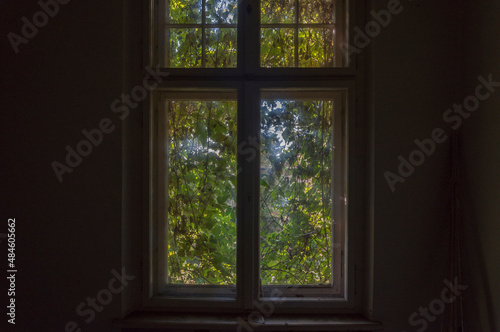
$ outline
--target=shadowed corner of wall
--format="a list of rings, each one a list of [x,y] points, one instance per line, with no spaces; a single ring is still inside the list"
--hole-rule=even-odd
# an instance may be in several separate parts
[[[488,279],[483,247],[481,241],[478,224],[475,202],[472,192],[471,180],[468,171],[468,161],[464,153],[464,147],[465,143],[462,135],[458,135],[458,160],[460,171],[459,181],[461,182],[458,196],[461,202],[462,217],[461,224],[463,239],[463,251],[460,257],[462,261],[463,284],[469,286],[464,295],[464,310],[463,314],[464,320],[464,328],[468,331],[498,331],[495,321],[490,283]]]

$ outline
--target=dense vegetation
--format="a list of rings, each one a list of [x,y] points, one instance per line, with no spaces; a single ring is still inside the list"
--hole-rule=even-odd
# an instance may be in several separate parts
[[[331,282],[332,246],[332,213],[331,209],[332,167],[332,102],[327,100],[263,100],[261,105],[260,244],[261,279],[263,284],[325,284]],[[170,101],[167,108],[168,192],[168,282],[178,284],[234,285],[236,281],[236,143],[236,120],[237,108],[236,101],[192,101]],[[333,65],[334,13],[334,0],[299,0],[296,8],[296,0],[261,0],[261,40],[260,51],[262,67],[320,67]],[[186,68],[207,67],[216,68],[237,66],[237,0],[167,0],[167,66]]]
[[[261,29],[260,62],[262,67],[316,67],[333,66],[334,58],[333,46],[334,42],[334,0],[300,0],[298,9],[295,5],[295,0],[261,0]],[[237,0],[169,0],[167,22],[169,26],[167,33],[167,54],[166,66],[176,68],[233,68],[237,66]],[[297,21],[301,26],[291,27]],[[205,4],[205,16],[203,16],[203,4]],[[306,26],[313,23],[317,26]],[[179,28],[182,23],[184,27]]]
[[[328,101],[300,101],[268,100],[261,103],[261,205],[260,214],[261,236],[260,242],[261,276],[263,284],[325,284],[331,281],[331,221],[332,103]],[[169,170],[168,189],[169,193],[168,220],[168,274],[170,283],[228,285],[236,282],[236,101],[171,101],[168,106],[168,156]]]

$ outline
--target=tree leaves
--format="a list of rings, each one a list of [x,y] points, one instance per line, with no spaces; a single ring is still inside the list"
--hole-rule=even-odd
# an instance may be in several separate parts
[[[169,177],[168,192],[169,196],[168,235],[168,272],[170,282],[186,284],[234,285],[236,276],[236,213],[235,209],[236,189],[232,184],[236,176],[236,139],[228,133],[236,131],[236,101],[173,101],[168,104],[169,134]]]
[[[331,157],[332,139],[331,125],[328,120],[331,116],[332,104],[328,101],[299,101],[278,100],[262,102],[261,110],[261,192],[261,276],[263,284],[301,285],[312,284],[326,284],[331,282],[331,197],[330,190],[332,161]]]

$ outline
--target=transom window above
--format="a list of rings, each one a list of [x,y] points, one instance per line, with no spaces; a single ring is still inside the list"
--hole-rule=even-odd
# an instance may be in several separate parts
[[[181,68],[233,68],[237,66],[237,24],[238,20],[236,0],[225,0],[221,1],[211,0],[167,0],[165,4],[165,46],[164,67]]]
[[[336,54],[335,49],[341,49],[336,45],[341,41],[342,27],[342,1],[328,0],[287,0],[281,1],[261,0],[261,27],[260,60],[261,67],[328,67],[341,66],[341,54]]]
[[[260,0],[260,10],[254,11],[250,4],[244,9],[245,13],[239,13],[239,7],[244,2],[235,0],[160,0],[158,21],[159,25],[157,47],[160,66],[168,68],[237,68],[242,65],[241,61],[256,63],[262,68],[284,68],[342,67],[346,66],[341,46],[347,34],[346,22],[347,12],[347,0]],[[237,32],[243,28],[243,20],[247,25],[257,23],[258,29],[248,28],[242,33]]]

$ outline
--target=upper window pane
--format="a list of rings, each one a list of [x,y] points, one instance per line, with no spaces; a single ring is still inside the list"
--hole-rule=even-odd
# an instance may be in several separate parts
[[[295,0],[261,0],[261,23],[294,23],[296,13]]]
[[[207,23],[221,24],[225,23],[230,24],[237,24],[237,7],[238,1],[234,0],[206,0],[206,19]]]
[[[168,0],[167,17],[167,23],[176,24],[182,24],[201,23],[202,11],[202,0]]]
[[[342,67],[347,65],[342,50],[342,45],[347,33],[346,26],[346,16],[347,0],[263,0],[261,3],[260,66],[265,68],[280,67]]]
[[[237,0],[189,0],[185,1],[175,0],[163,0],[162,7],[166,14],[164,22],[160,24],[159,52],[163,67],[174,68],[237,68]]]
[[[299,23],[323,23],[330,24],[334,23],[334,0],[299,0],[300,18]]]

